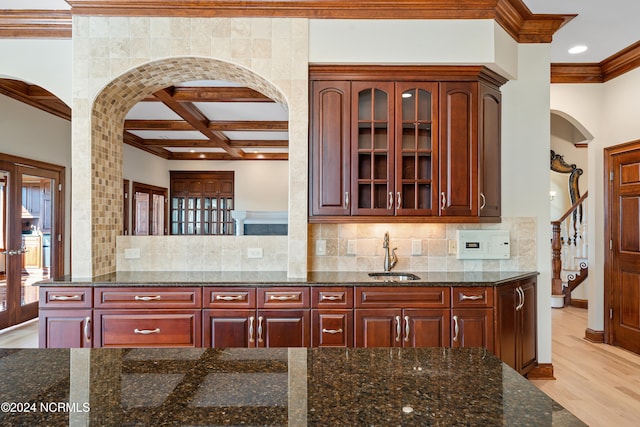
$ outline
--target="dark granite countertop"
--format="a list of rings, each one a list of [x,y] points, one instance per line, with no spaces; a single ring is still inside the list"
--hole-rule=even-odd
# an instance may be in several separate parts
[[[379,348],[203,349],[46,349],[0,350],[0,388],[4,402],[13,402],[13,407],[4,405],[0,415],[2,426],[66,426],[70,425],[115,426],[131,425],[142,426],[178,425],[345,426],[585,426],[582,422],[490,353],[482,349],[407,348],[403,349]]]
[[[539,273],[529,271],[499,272],[410,272],[420,277],[416,280],[402,281],[387,281],[370,277],[366,272],[310,272],[306,279],[294,278],[288,278],[286,272],[251,271],[235,272],[203,271],[199,272],[179,271],[148,271],[144,272],[117,272],[91,278],[75,278],[68,276],[37,282],[37,286],[240,286],[244,285],[255,286],[326,286],[349,285],[384,286],[394,285],[399,286],[497,286],[518,279],[534,276]]]

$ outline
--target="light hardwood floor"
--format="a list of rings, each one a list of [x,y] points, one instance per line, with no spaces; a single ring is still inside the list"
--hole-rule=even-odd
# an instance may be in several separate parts
[[[640,426],[640,355],[610,345],[590,343],[583,338],[587,323],[587,310],[573,307],[552,310],[552,361],[556,380],[548,381],[530,381],[535,385],[591,427],[625,427]]]
[[[632,427],[640,426],[640,356],[617,347],[604,344],[594,344],[583,339],[587,323],[587,310],[573,307],[552,310],[553,333],[552,344],[552,359],[556,380],[530,381],[535,385],[591,427]],[[0,348],[33,348],[38,346],[38,328],[36,320],[7,332],[0,333]]]

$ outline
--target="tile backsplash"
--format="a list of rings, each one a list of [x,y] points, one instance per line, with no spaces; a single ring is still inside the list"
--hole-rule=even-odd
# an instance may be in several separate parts
[[[487,224],[308,224],[307,271],[383,271],[384,251],[382,245],[384,233],[389,232],[391,248],[397,247],[398,262],[394,271],[533,271],[537,269],[536,250],[536,219],[532,217],[503,218],[501,223]],[[288,236],[118,236],[116,252],[117,271],[286,271],[288,264]],[[455,255],[449,253],[449,241],[456,240],[456,232],[460,229],[498,229],[510,231],[511,258],[504,260],[458,260]],[[323,247],[324,255],[316,255],[317,241],[324,241]]]
[[[520,217],[516,218],[503,218],[501,223],[491,224],[309,224],[308,271],[382,271],[384,260],[383,238],[385,232],[389,232],[391,248],[397,247],[398,262],[394,271],[511,271],[536,270],[536,218]],[[497,229],[510,231],[511,257],[505,260],[457,260],[455,253],[449,254],[449,242],[456,240],[456,231],[461,229]],[[317,255],[317,241],[323,241],[325,255]]]

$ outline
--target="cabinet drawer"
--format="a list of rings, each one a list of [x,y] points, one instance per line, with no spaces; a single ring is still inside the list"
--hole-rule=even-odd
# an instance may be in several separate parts
[[[380,287],[356,287],[356,308],[445,308],[450,306],[450,289],[442,287],[392,287],[388,288]]]
[[[201,312],[194,310],[153,312],[146,310],[94,310],[94,319],[95,323],[94,336],[97,347],[201,347]]]
[[[311,287],[311,299],[313,308],[328,308],[332,309],[337,308],[353,308],[353,288],[341,287]]]
[[[454,287],[452,290],[452,307],[456,308],[459,307],[493,307],[493,288],[483,287]]]
[[[109,288],[97,288],[94,297],[95,297],[94,308],[133,308],[137,309],[152,308],[201,308],[201,288],[168,288],[164,287],[134,288],[120,288],[113,287]]]
[[[256,308],[256,291],[252,288],[234,288],[224,287],[222,288],[205,288],[204,291],[203,308]]]
[[[49,287],[40,287],[39,304],[40,308],[64,308],[68,307],[81,308],[90,308],[92,304],[92,288],[58,287],[59,288]]]
[[[353,327],[353,310],[312,310],[312,347],[352,347],[354,342]]]
[[[309,308],[309,288],[295,287],[282,287],[278,288],[257,288],[258,308]]]

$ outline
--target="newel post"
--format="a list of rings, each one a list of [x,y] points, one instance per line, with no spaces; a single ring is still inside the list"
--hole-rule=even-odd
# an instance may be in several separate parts
[[[551,222],[552,228],[552,240],[551,244],[552,248],[552,296],[562,296],[563,294],[561,274],[562,267],[561,252],[562,244],[560,234],[560,222],[556,221]]]

